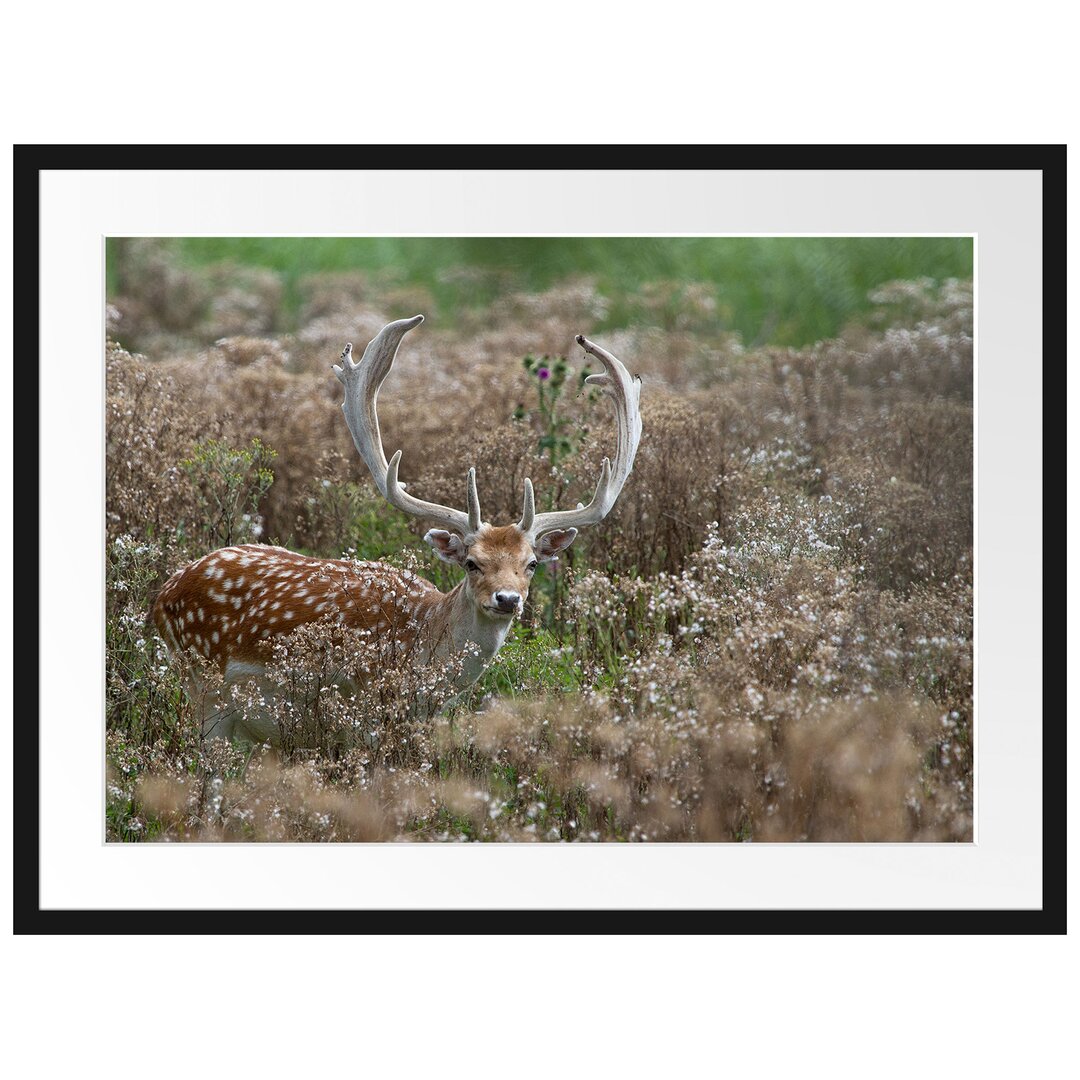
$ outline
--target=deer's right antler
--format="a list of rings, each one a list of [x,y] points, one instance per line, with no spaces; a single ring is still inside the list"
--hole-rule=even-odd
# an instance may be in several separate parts
[[[388,463],[383,450],[376,405],[379,390],[393,364],[400,342],[406,333],[424,321],[423,314],[387,324],[367,346],[359,363],[352,361],[352,344],[348,343],[341,355],[341,366],[334,365],[334,370],[345,389],[345,399],[342,406],[356,448],[367,465],[380,491],[390,504],[410,515],[432,521],[467,538],[480,529],[481,519],[474,468],[469,470],[467,478],[467,512],[414,498],[405,491],[405,485],[397,479],[402,453],[398,450]]]

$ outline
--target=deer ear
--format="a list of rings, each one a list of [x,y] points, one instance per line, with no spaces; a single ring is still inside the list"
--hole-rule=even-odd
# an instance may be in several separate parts
[[[467,549],[461,537],[456,534],[440,529],[432,529],[424,536],[424,540],[432,547],[439,558],[451,564],[460,565],[464,563],[467,553]]]
[[[548,562],[555,561],[559,553],[569,547],[577,535],[577,529],[573,528],[562,530],[554,530],[543,535],[535,546],[536,557],[541,562]]]

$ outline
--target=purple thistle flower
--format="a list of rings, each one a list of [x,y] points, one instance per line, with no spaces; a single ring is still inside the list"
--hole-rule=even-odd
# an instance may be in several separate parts
[[[550,372],[549,368],[545,367],[540,367],[537,371],[538,378],[542,381],[547,380],[550,376]]]

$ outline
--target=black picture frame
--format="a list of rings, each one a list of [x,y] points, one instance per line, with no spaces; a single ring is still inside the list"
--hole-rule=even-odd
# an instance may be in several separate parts
[[[483,933],[524,929],[537,933],[741,933],[1060,934],[1066,931],[1066,724],[1047,726],[1045,712],[1042,719],[1042,907],[1037,910],[571,910],[369,911],[366,925],[385,933]],[[206,169],[259,170],[280,168],[285,150],[290,169],[319,170],[372,167],[370,162],[391,159],[395,169],[481,168],[538,170],[564,168],[572,146],[311,146],[298,147],[190,145],[16,145],[13,152],[15,311],[40,314],[39,264],[40,174],[44,170],[131,169]],[[1066,148],[1062,145],[912,145],[722,146],[664,146],[663,170],[787,169],[894,170],[1033,170],[1042,173],[1043,376],[1048,375],[1046,357],[1064,355],[1066,258]],[[26,826],[27,807],[38,807],[41,767],[38,724],[13,725],[14,784],[13,917],[15,934],[194,933],[287,933],[350,932],[346,911],[319,909],[322,919],[303,918],[312,911],[175,909],[57,910],[40,907],[40,822]],[[35,582],[48,570],[39,563],[37,534],[40,493],[38,367],[41,363],[38,319],[26,315],[14,325],[15,358],[37,357],[37,366],[23,359],[12,366],[20,419],[19,449],[29,446],[34,467],[15,469],[15,498],[21,521],[32,522]],[[16,670],[39,670],[40,596],[28,597],[26,555],[22,555],[15,580],[20,626],[15,641]],[[605,146],[604,169],[641,169],[659,158],[653,146]],[[1044,603],[1043,675],[1062,635],[1050,635]],[[1044,544],[1064,531],[1059,511],[1044,513]],[[1061,430],[1046,410],[1043,400],[1044,462],[1047,434]],[[36,678],[32,692],[36,716],[38,707]]]

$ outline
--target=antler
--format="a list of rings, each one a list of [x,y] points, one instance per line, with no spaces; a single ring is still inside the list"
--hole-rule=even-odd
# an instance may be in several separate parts
[[[332,367],[345,388],[345,399],[342,406],[356,448],[367,465],[380,491],[390,504],[410,515],[434,521],[438,524],[467,536],[480,530],[481,520],[474,468],[469,470],[467,478],[468,512],[464,512],[418,499],[406,493],[404,484],[397,480],[402,451],[397,451],[388,463],[383,450],[376,405],[379,390],[393,364],[400,342],[406,333],[424,321],[423,314],[387,324],[367,346],[359,363],[352,361],[352,343],[347,343],[341,357],[341,365]]]
[[[585,384],[598,386],[613,402],[617,426],[617,443],[614,465],[605,457],[602,464],[600,477],[593,497],[588,506],[579,505],[577,509],[536,514],[533,487],[530,479],[526,479],[523,515],[517,526],[532,540],[553,529],[580,528],[598,523],[611,511],[631,471],[642,431],[639,403],[641,381],[639,377],[632,376],[617,358],[579,334],[575,340],[590,354],[595,355],[604,366],[606,372],[589,375]]]

